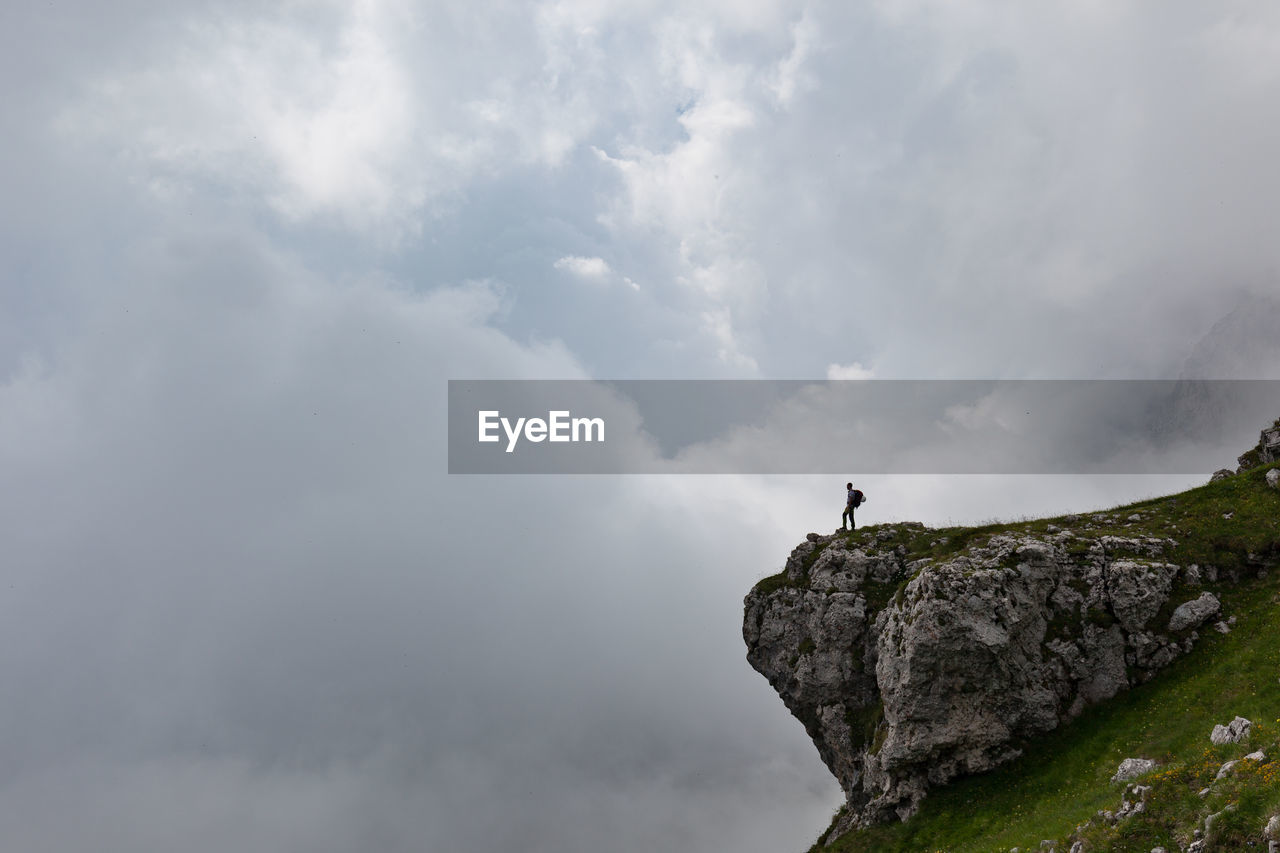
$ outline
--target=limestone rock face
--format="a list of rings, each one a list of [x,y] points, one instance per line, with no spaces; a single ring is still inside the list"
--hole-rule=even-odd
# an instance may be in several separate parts
[[[1191,597],[1186,568],[1167,561],[1176,543],[1165,538],[1097,536],[1071,530],[1022,535],[1002,534],[948,552],[944,542],[927,559],[905,560],[930,533],[919,524],[901,524],[849,535],[811,535],[793,551],[782,574],[761,582],[744,600],[744,633],[750,665],[766,677],[804,727],[846,794],[847,808],[829,840],[852,828],[912,816],[929,790],[960,775],[988,770],[1019,755],[1025,740],[1052,730],[1084,709],[1146,679],[1192,648],[1196,635],[1187,631],[1219,610],[1218,601]],[[1177,600],[1194,607],[1171,627],[1169,614]]]

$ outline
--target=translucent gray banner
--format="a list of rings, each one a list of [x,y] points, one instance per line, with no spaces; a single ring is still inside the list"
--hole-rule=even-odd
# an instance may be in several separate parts
[[[1236,457],[1257,442],[1260,431],[1280,416],[1280,380],[851,380],[845,381],[619,380],[450,380],[448,390],[449,470],[450,474],[1196,474],[1236,465]]]

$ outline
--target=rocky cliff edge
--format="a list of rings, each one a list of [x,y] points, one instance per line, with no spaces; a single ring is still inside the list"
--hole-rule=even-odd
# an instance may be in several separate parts
[[[1231,630],[1214,591],[1280,564],[1280,478],[1263,466],[1196,490],[1106,513],[988,527],[933,530],[911,522],[824,535],[812,533],[792,551],[782,572],[758,583],[745,599],[744,632],[750,665],[765,676],[806,730],[846,794],[846,806],[826,840],[831,841],[851,828],[912,816],[931,787],[965,774],[985,771],[1020,755],[1033,739],[1158,672],[1194,648],[1201,630]]]

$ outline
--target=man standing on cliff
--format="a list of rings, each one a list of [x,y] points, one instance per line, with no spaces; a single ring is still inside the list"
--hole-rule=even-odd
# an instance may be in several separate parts
[[[846,484],[847,492],[847,500],[845,509],[842,515],[842,530],[847,529],[851,530],[856,529],[856,525],[854,521],[854,511],[861,503],[865,502],[866,498],[863,492],[854,488],[852,482]],[[846,522],[849,526],[846,528]]]

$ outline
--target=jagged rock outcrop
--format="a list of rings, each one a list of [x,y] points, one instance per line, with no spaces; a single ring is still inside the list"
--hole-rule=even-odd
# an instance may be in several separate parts
[[[1210,736],[1211,743],[1218,745],[1229,743],[1237,743],[1245,739],[1250,735],[1253,723],[1246,718],[1236,716],[1230,723],[1223,725],[1215,725]]]
[[[1262,430],[1258,444],[1238,458],[1238,472],[1242,472],[1251,468],[1272,463],[1280,460],[1280,419],[1277,419],[1271,426]]]
[[[745,598],[743,632],[749,664],[765,676],[806,730],[845,792],[846,805],[826,836],[828,845],[851,828],[913,816],[930,789],[961,775],[987,771],[1018,756],[1033,739],[1154,675],[1194,647],[1208,623],[1225,634],[1236,621],[1216,594],[1247,577],[1263,578],[1280,563],[1280,538],[1274,532],[1278,470],[1255,470],[1280,460],[1279,419],[1262,431],[1258,445],[1240,458],[1241,471],[1195,490],[1117,511],[979,528],[931,530],[918,523],[891,524],[828,535],[812,533],[792,551],[781,574],[760,581]],[[1212,737],[1239,739],[1243,719],[1216,728]]]
[[[947,542],[927,542],[932,533],[919,524],[900,524],[850,535],[812,535],[792,552],[783,573],[760,583],[745,599],[744,632],[750,664],[767,678],[813,739],[822,758],[845,790],[848,805],[830,840],[853,827],[912,816],[929,789],[959,775],[987,770],[1019,755],[1025,740],[1053,729],[1082,710],[1148,678],[1193,647],[1197,627],[1219,611],[1217,598],[1201,596],[1199,569],[1170,562],[1176,541],[1156,536],[1090,535],[1086,521],[1077,528],[1037,534],[999,534],[948,552]],[[931,556],[908,560],[908,555],[920,553],[922,537]]]

